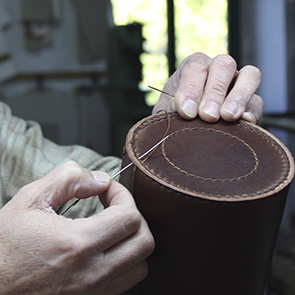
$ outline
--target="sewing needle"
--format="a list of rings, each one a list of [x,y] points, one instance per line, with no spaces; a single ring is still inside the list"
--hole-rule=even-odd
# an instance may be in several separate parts
[[[175,98],[175,96],[164,91],[149,85],[147,86],[152,89],[162,93],[171,97]]]
[[[143,158],[149,154],[151,152],[163,142],[171,135],[168,135],[165,137],[155,145],[142,155],[138,158],[139,160]],[[111,179],[113,179],[117,176],[119,175],[124,171],[130,167],[134,164],[132,161],[131,163],[127,165],[111,177]]]
[[[170,136],[171,135],[168,135],[165,137],[152,147],[138,158],[139,160],[143,158],[153,151],[156,148]],[[119,171],[113,175],[110,179],[112,180],[113,179],[119,175],[134,164],[132,161],[131,163],[130,163],[124,167]],[[63,215],[71,208],[77,204],[80,200],[81,199],[78,199],[75,201],[67,208],[60,214]]]

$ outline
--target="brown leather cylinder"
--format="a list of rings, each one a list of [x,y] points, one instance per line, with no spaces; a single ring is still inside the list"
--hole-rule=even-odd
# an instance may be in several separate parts
[[[191,121],[184,120],[176,113],[169,113],[171,124],[169,131],[170,137],[163,142],[148,159],[137,159],[145,152],[163,138],[168,123],[167,114],[161,113],[144,119],[135,125],[127,134],[123,165],[132,162],[136,165],[122,173],[120,180],[132,193],[139,209],[148,223],[155,240],[156,248],[153,254],[148,258],[149,270],[148,276],[135,287],[123,294],[134,295],[191,295],[263,295],[288,191],[289,186],[294,174],[294,165],[292,156],[287,148],[271,134],[258,126],[242,121],[230,123],[221,120],[213,124],[207,123],[198,118]]]

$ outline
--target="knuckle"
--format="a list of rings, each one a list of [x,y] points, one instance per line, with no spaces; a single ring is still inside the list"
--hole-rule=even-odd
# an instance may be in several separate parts
[[[201,61],[194,60],[189,63],[187,63],[184,69],[185,73],[189,74],[194,73],[203,74],[207,75],[208,73],[208,67],[206,63]]]
[[[264,102],[262,98],[258,95],[254,94],[249,103],[247,109],[248,110],[252,111],[254,113],[262,113],[264,105]]]
[[[27,195],[25,194],[30,193],[32,185],[34,184],[30,183],[28,184],[27,184],[20,188],[19,192],[17,193],[20,195]]]
[[[179,68],[180,68],[180,75],[186,75],[184,74],[190,75],[194,72],[199,73],[203,73],[207,74],[208,72],[208,61],[209,57],[202,53],[197,52],[187,57],[181,64]]]
[[[186,84],[186,89],[185,87],[186,92],[186,96],[195,101],[198,102],[202,96],[203,92],[203,87],[201,85],[197,84],[193,84],[189,83],[190,84]]]
[[[229,70],[231,71],[236,70],[237,66],[235,59],[229,55],[224,54],[222,55],[218,55],[214,58],[214,62],[218,65],[223,69]]]
[[[224,97],[227,91],[228,87],[228,86],[225,82],[221,80],[217,80],[211,87],[206,89],[207,93],[211,94],[212,95],[220,97]]]
[[[181,74],[181,78],[185,82],[185,86],[186,96],[188,96],[196,101],[202,96],[204,88],[204,85],[198,81],[199,77],[204,77],[204,81],[207,78],[209,70],[207,65],[205,63],[197,61],[192,61],[186,65],[183,69]]]
[[[144,232],[146,233],[141,233],[140,237],[140,241],[138,244],[138,250],[139,250],[138,254],[141,259],[145,259],[149,257],[153,252],[155,248],[155,243],[154,239],[152,235],[149,231]]]
[[[239,88],[239,91],[235,91],[234,94],[235,95],[234,98],[235,102],[239,105],[243,105],[244,103],[249,101],[251,99],[251,95],[248,90],[246,86]]]
[[[142,224],[143,224],[141,234],[141,241],[143,254],[145,258],[146,258],[151,255],[155,248],[155,241],[152,234],[149,229],[144,220]]]
[[[187,65],[191,63],[202,63],[207,64],[207,59],[208,61],[209,57],[203,53],[199,52],[197,52],[190,55],[183,60],[182,65],[183,66]]]
[[[262,73],[261,72],[257,67],[250,65],[248,65],[246,66],[242,69],[248,71],[248,73],[250,73],[252,77],[257,78],[255,79],[261,80]]]
[[[262,109],[264,106],[264,102],[262,98],[258,95],[255,95],[256,98],[258,103],[261,107]]]
[[[70,161],[66,163],[62,166],[62,168],[67,175],[67,178],[72,179],[70,178],[77,179],[81,179],[84,173],[84,169],[77,163],[73,161]]]
[[[194,61],[199,61],[199,62],[201,61],[205,62],[208,58],[209,57],[205,54],[201,52],[196,52],[189,56],[190,59]]]
[[[81,167],[78,163],[77,163],[74,161],[70,161],[66,162],[65,165],[64,163],[62,167],[63,167],[68,170],[72,170],[74,171],[82,168]]]
[[[85,245],[83,237],[72,235],[65,235],[62,237],[56,240],[56,246],[60,253],[63,253],[66,259],[70,259],[72,257],[77,257],[81,255],[85,252]]]
[[[82,179],[85,177],[85,169],[74,161],[69,161],[61,166],[60,169],[62,169],[61,172],[60,177],[62,178],[68,193],[71,192],[75,194],[78,192],[81,187],[83,183]]]
[[[127,230],[130,234],[130,232],[136,233],[140,236],[139,243],[138,247],[139,246],[142,257],[148,257],[153,251],[155,247],[155,242],[153,237],[146,222],[139,211],[137,209],[135,210],[130,210],[127,213],[126,219],[126,223],[122,223],[123,229],[123,230]]]
[[[134,232],[140,229],[142,220],[141,220],[142,218],[140,213],[135,207],[133,208],[129,207],[129,208],[125,210],[125,222],[122,222],[122,226],[124,230],[125,231],[130,232]]]
[[[155,247],[155,242],[153,237],[151,233],[149,232],[146,236],[145,240],[145,244],[147,253],[147,257],[148,256],[154,251]]]

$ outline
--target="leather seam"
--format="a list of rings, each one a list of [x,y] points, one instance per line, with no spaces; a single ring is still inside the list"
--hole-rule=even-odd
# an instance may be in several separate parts
[[[281,156],[282,160],[282,167],[286,167],[286,171],[278,181],[275,186],[270,186],[270,185],[262,190],[259,190],[250,194],[228,195],[213,194],[192,190],[186,187],[178,185],[170,181],[164,180],[159,175],[154,173],[147,168],[147,166],[142,163],[143,167],[148,170],[151,174],[170,185],[175,186],[175,187],[186,191],[189,193],[197,194],[201,197],[207,197],[211,198],[216,199],[220,198],[220,201],[225,200],[231,199],[235,200],[239,198],[243,199],[248,198],[252,198],[257,197],[262,194],[268,194],[274,192],[281,185],[287,182],[290,169],[290,164],[287,156],[285,152],[282,147],[280,147],[278,143],[266,134],[254,128],[246,123],[242,121],[238,121],[236,124],[240,125],[241,127],[246,128],[262,137],[274,147],[278,151]],[[168,117],[164,114],[159,114],[159,115],[145,121],[134,130],[133,138],[133,143],[137,141],[138,135],[153,124],[159,124]],[[165,186],[156,180],[145,174],[141,171],[142,174],[147,178],[155,182],[160,186]],[[180,117],[180,115],[176,113],[170,113],[171,120]],[[138,155],[136,151],[137,145],[131,144],[132,149],[135,156],[138,157]],[[215,131],[227,133],[219,129],[214,129]],[[167,187],[171,192],[174,189]],[[207,179],[203,179],[207,181],[211,181],[213,180]],[[177,192],[180,196],[183,193]],[[256,164],[255,166],[255,172],[257,169]],[[248,176],[254,172],[251,171]],[[176,131],[177,132],[183,130],[183,129]],[[253,148],[251,149],[255,152]]]

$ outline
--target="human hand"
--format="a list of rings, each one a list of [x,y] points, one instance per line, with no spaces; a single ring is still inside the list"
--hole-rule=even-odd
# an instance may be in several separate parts
[[[130,288],[144,278],[147,273],[147,265],[144,259],[150,255],[154,247],[154,242],[147,225],[137,209],[130,193],[120,184],[111,180],[106,173],[89,171],[72,162],[68,162],[39,180],[27,185],[18,192],[15,197],[0,210],[0,286],[1,294],[103,294],[119,294]],[[74,197],[84,198],[101,193],[101,200],[106,209],[101,212],[88,218],[78,219],[73,220],[56,214],[55,210],[60,205]]]
[[[208,122],[215,122],[221,118],[227,121],[235,121],[241,118],[249,122],[258,123],[262,116],[263,108],[263,102],[261,98],[255,94],[261,83],[261,74],[258,68],[251,66],[246,66],[237,72],[237,66],[235,60],[228,55],[219,55],[212,59],[206,55],[201,53],[195,53],[184,60],[165,85],[163,90],[168,93],[175,95],[175,100],[166,94],[161,94],[159,102],[154,107],[153,113],[163,110],[177,110],[180,115],[186,119],[193,119],[198,115],[204,120]]]

